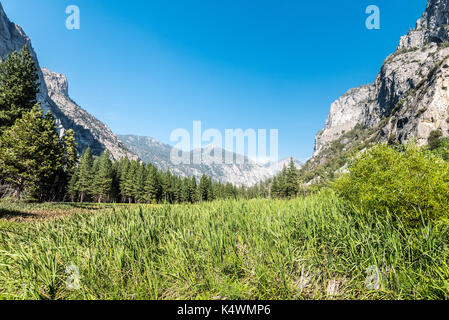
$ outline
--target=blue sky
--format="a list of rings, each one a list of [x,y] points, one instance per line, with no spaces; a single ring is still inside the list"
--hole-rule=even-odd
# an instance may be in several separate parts
[[[400,37],[413,27],[425,8],[426,0],[354,0],[340,1],[232,0],[226,1],[204,0],[175,1],[161,0],[96,1],[88,0],[0,0],[9,18],[21,26],[30,37],[43,67],[68,75],[71,97],[81,106],[107,124],[116,133],[150,136],[169,144],[170,133],[175,129],[184,128],[192,132],[192,121],[201,120],[204,129],[215,128],[221,131],[232,128],[279,129],[279,150],[281,159],[292,155],[304,161],[313,154],[314,134],[324,126],[331,103],[350,88],[373,82],[384,59],[395,50]],[[81,13],[81,30],[70,30],[65,29],[65,8],[71,4],[79,6]],[[369,30],[365,28],[366,6],[376,4],[381,11],[381,30]]]

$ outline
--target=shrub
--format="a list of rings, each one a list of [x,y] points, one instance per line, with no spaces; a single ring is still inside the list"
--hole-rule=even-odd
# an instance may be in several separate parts
[[[428,147],[430,150],[434,150],[439,148],[441,145],[441,139],[443,135],[441,131],[437,130],[435,130],[431,132],[428,140]]]
[[[442,138],[439,143],[439,147],[436,149],[432,150],[433,153],[438,156],[447,161],[449,161],[449,138]]]
[[[332,184],[334,188],[340,196],[370,213],[375,214],[382,214],[391,213],[395,217],[400,219],[409,225],[415,225],[420,222],[422,217],[426,220],[441,220],[449,217],[449,163],[428,151],[413,145],[408,145],[402,150],[386,145],[378,145],[355,158],[349,168],[349,173],[341,177]]]

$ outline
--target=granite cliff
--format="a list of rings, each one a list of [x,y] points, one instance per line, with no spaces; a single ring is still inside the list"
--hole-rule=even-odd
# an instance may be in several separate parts
[[[344,150],[357,143],[369,141],[374,142],[382,142],[386,141],[403,143],[414,139],[420,145],[425,145],[432,131],[439,130],[446,137],[449,133],[449,0],[429,0],[424,14],[418,21],[415,28],[401,38],[396,51],[386,58],[374,83],[350,90],[340,98],[332,104],[324,129],[317,134],[316,139],[314,156],[311,160],[316,166],[323,163],[327,159],[335,155],[332,151],[337,144]]]

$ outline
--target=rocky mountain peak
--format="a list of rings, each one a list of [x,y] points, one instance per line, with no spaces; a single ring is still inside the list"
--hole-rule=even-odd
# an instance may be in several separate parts
[[[316,135],[315,153],[311,161],[317,165],[323,164],[326,160],[350,148],[357,141],[359,145],[380,141],[403,142],[414,140],[420,145],[426,144],[430,133],[435,130],[440,130],[446,137],[449,133],[449,0],[429,0],[425,12],[414,29],[401,38],[399,48],[385,60],[374,83],[350,90],[332,104],[325,127]]]
[[[70,129],[74,129],[80,153],[88,147],[90,147],[95,155],[100,155],[104,150],[109,150],[113,159],[117,160],[126,157],[137,160],[137,156],[130,152],[105,124],[90,114],[74,102],[70,97],[68,93],[68,84],[67,77],[63,74],[57,73],[42,67],[41,71],[43,75],[49,99],[52,103],[53,108],[52,111],[55,115],[63,130]]]
[[[60,74],[55,72],[53,72],[45,68],[41,68],[42,72],[44,76],[45,80],[48,90],[50,90],[55,93],[64,95],[68,96],[68,83],[67,78],[64,74]]]
[[[427,6],[426,10],[423,15],[421,19],[418,20],[417,24],[416,29],[435,30],[443,26],[448,24],[449,20],[449,15],[448,17],[449,9],[449,0],[429,0]]]
[[[417,21],[415,29],[412,30],[406,35],[401,38],[398,49],[403,50],[409,48],[421,48],[429,43],[440,43],[449,41],[449,0],[429,0],[425,11],[422,17]]]

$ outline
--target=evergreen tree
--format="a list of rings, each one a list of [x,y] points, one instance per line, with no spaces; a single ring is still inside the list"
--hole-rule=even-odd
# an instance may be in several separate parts
[[[294,163],[293,159],[291,157],[290,161],[289,166],[286,172],[285,179],[285,193],[286,197],[291,198],[297,197],[299,192],[299,174],[295,164]]]
[[[214,198],[214,194],[212,189],[212,185],[211,178],[210,178],[205,175],[203,175],[200,180],[200,182],[198,188],[199,197],[198,201],[212,201]]]
[[[189,198],[192,203],[199,201],[198,196],[198,194],[197,181],[195,177],[193,177],[190,179],[189,188]]]
[[[137,164],[136,172],[133,178],[133,196],[137,204],[138,203],[144,203],[146,200],[145,194],[146,174],[146,170],[145,165],[141,164]]]
[[[190,185],[190,179],[188,178],[186,178],[182,180],[181,191],[181,202],[187,203],[192,201],[191,200],[189,191]]]
[[[134,188],[135,177],[139,165],[137,161],[131,161],[125,173],[125,176],[124,181],[122,187],[122,191],[121,189],[124,198],[127,203],[133,203],[134,199],[134,193],[135,189]]]
[[[20,52],[14,52],[9,55],[8,58],[0,63],[0,133],[8,127],[12,126],[17,119],[21,118],[22,114],[32,109],[37,101],[37,93],[39,92],[38,73],[32,56],[26,44]]]
[[[57,201],[64,200],[66,195],[68,195],[72,198],[70,194],[67,194],[69,185],[73,190],[73,184],[71,187],[69,182],[73,182],[72,178],[75,173],[78,159],[78,156],[76,148],[76,143],[74,135],[74,131],[70,129],[66,131],[61,141],[62,151],[63,149],[63,166],[60,170],[57,176],[57,180],[53,182],[49,181],[49,185],[43,190],[48,190],[51,195],[51,201]]]
[[[70,129],[65,132],[62,142],[63,143],[64,161],[64,169],[67,175],[70,179],[75,172],[78,160],[78,154],[76,148],[75,134],[73,130]]]
[[[145,187],[145,193],[146,195],[145,200],[149,203],[155,204],[156,203],[160,200],[160,185],[158,173],[157,168],[150,164],[147,168],[147,175]]]
[[[71,202],[76,202],[78,199],[78,172],[76,169],[73,175],[72,175],[67,187],[67,194]]]
[[[129,172],[131,165],[131,161],[127,158],[125,158],[121,160],[119,165],[118,168],[119,184],[120,194],[122,198],[122,202],[127,200],[127,196],[125,193],[125,191],[127,184],[128,170]]]
[[[166,170],[168,171],[162,176],[162,201],[166,202],[171,203],[173,199],[172,177],[170,170]]]
[[[92,190],[92,184],[94,175],[93,172],[93,168],[94,160],[91,151],[90,146],[82,155],[79,163],[78,172],[77,190],[80,196],[80,202],[83,203],[85,199],[89,196]]]
[[[276,198],[280,198],[280,188],[279,184],[278,179],[277,177],[274,177],[272,182],[271,189],[271,198],[276,199]]]
[[[282,199],[287,197],[286,186],[287,170],[287,166],[286,168],[285,164],[281,172],[278,177],[278,198],[280,198]]]
[[[56,131],[56,125],[50,113],[44,116],[40,105],[36,104],[33,109],[23,114],[22,118],[18,119],[14,125],[4,131],[0,139],[0,175],[5,183],[11,187],[14,192],[14,196],[20,201],[23,191],[27,189],[34,193],[42,187],[47,186],[49,182],[54,182],[58,173],[63,165],[63,149]]]
[[[111,202],[120,202],[120,163],[122,162],[113,162],[112,167],[112,183],[111,198]]]
[[[97,199],[99,203],[105,201],[109,202],[111,200],[113,177],[112,162],[110,158],[111,157],[109,151],[105,151],[98,159],[96,163],[98,167],[96,169],[94,166],[95,172],[94,170],[95,175],[93,185],[93,192]]]

